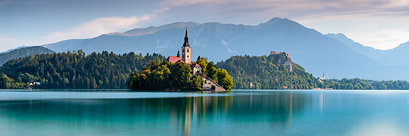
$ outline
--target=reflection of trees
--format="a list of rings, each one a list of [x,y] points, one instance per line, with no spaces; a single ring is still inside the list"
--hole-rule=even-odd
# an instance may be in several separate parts
[[[228,111],[228,118],[234,120],[238,121],[259,122],[268,122],[272,123],[283,122],[285,123],[291,119],[292,114],[296,113],[303,109],[307,101],[308,97],[305,97],[303,93],[281,92],[276,92],[272,95],[271,92],[267,92],[271,95],[263,95],[261,94],[236,96],[233,101],[233,106]]]
[[[96,100],[44,100],[22,101],[9,101],[3,102],[0,106],[2,113],[13,113],[13,115],[6,116],[13,120],[23,120],[31,123],[44,121],[55,122],[60,125],[71,126],[78,126],[79,132],[84,131],[80,128],[90,125],[94,125],[98,126],[99,131],[108,133],[123,128],[115,126],[121,124],[136,133],[145,132],[147,131],[139,128],[148,127],[153,129],[159,126],[157,124],[168,124],[166,129],[162,127],[159,129],[177,130],[176,135],[182,134],[189,135],[192,126],[199,127],[208,123],[224,121],[234,122],[281,123],[285,123],[289,121],[294,114],[302,110],[310,97],[305,97],[303,93],[279,92],[266,92],[266,94],[261,94],[258,92],[253,95],[245,95],[223,96],[187,97],[181,98],[159,98]],[[0,113],[0,117],[5,116]]]

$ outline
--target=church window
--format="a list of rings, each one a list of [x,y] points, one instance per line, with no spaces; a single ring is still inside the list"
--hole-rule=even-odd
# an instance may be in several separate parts
[[[189,49],[187,49],[187,52],[189,52]]]

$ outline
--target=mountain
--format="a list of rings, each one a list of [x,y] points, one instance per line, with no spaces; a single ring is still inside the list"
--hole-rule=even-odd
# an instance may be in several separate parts
[[[320,87],[322,87],[318,85],[321,85],[317,78],[306,72],[304,68],[299,65],[295,63],[292,63],[291,68],[285,66],[285,61],[280,61],[280,59],[285,58],[288,63],[292,59],[281,54],[278,55],[274,54],[267,56],[233,56],[225,61],[217,63],[216,67],[225,69],[233,79],[233,88],[238,89],[246,89],[250,88],[263,89],[310,89]]]
[[[128,31],[124,33],[116,33],[106,34],[90,39],[81,39],[66,41],[45,45],[44,46],[49,48],[58,52],[72,50],[83,49],[84,52],[89,53],[95,51],[99,52],[105,50],[121,53],[133,51],[137,53],[160,53],[164,55],[175,55],[183,43],[184,32],[187,27],[189,40],[192,49],[192,57],[199,56],[207,56],[209,60],[216,61],[225,60],[231,56],[240,55],[268,55],[270,51],[287,52],[294,61],[305,67],[307,71],[312,73],[316,76],[322,75],[322,71],[326,73],[327,77],[338,78],[348,78],[357,77],[373,79],[373,75],[368,71],[379,64],[367,56],[357,53],[343,43],[324,35],[313,29],[307,28],[296,22],[284,18],[274,18],[264,23],[253,26],[248,25],[224,24],[214,22],[201,24],[190,22],[180,22],[157,27],[139,28]]]
[[[377,61],[381,64],[387,66],[402,66],[409,65],[409,61],[405,58],[409,58],[409,54],[406,52],[409,51],[409,41],[405,43],[403,43],[396,47],[392,49],[384,50],[375,49],[372,47],[365,46],[352,40],[344,35],[344,34],[339,33],[337,34],[327,34],[325,35],[329,37],[337,40],[347,45],[357,53],[365,55]]]
[[[19,46],[19,47],[7,50],[8,51],[0,52],[0,54],[3,53],[7,53],[14,50],[27,47],[29,46]]]
[[[407,58],[409,58],[409,52],[408,54],[409,48],[409,40],[408,42],[400,44],[400,45],[392,49],[388,50],[388,52],[385,56],[380,59],[380,62],[385,65],[393,66],[409,66],[409,62]],[[405,67],[407,68],[409,67]]]
[[[15,58],[19,58],[28,56],[38,54],[46,54],[53,53],[55,52],[51,50],[41,46],[33,46],[31,47],[20,47],[13,50],[6,51],[5,53],[1,53],[0,56],[0,65],[2,65],[8,61]]]
[[[343,34],[342,33],[334,34],[328,33],[330,34],[324,34],[329,37],[337,40],[347,45],[356,52],[360,54],[366,55],[366,56],[370,57],[370,58],[378,61],[386,55],[391,50],[383,50],[372,48],[374,47],[365,46],[357,42],[354,42],[354,41]]]
[[[73,39],[45,45],[44,46],[58,52],[81,49],[88,54],[105,50],[112,51],[117,54],[130,52],[141,53],[159,53],[166,56],[171,55],[175,55],[183,44],[184,30],[188,30],[189,41],[192,48],[192,58],[199,56],[207,56],[209,60],[217,62],[228,59],[229,57],[237,55],[251,55],[255,56],[268,55],[270,51],[285,52],[289,54],[292,60],[303,66],[306,70],[316,76],[321,76],[324,71],[328,78],[362,78],[378,80],[409,80],[409,74],[405,69],[409,66],[409,62],[403,56],[407,56],[405,44],[390,50],[379,50],[356,43],[342,34],[330,34],[324,35],[313,29],[308,28],[294,21],[283,18],[274,18],[266,22],[258,25],[226,24],[214,22],[207,23],[181,22],[174,23],[156,27],[138,28],[127,31],[123,33],[111,33],[88,39]]]

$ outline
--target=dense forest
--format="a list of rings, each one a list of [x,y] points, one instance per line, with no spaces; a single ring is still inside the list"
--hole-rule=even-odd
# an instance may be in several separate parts
[[[233,79],[234,84],[232,88],[239,89],[248,89],[246,88],[264,89],[310,89],[318,87],[319,82],[318,79],[311,74],[306,72],[304,68],[297,64],[293,63],[292,68],[293,71],[291,72],[282,64],[277,63],[271,56],[250,56],[247,55],[243,56],[234,56],[224,61],[217,63],[217,68],[223,68],[227,70]],[[253,83],[253,87],[249,86]]]
[[[180,73],[188,73],[190,69],[182,64],[176,64],[176,69],[173,65],[163,61],[165,57],[158,54],[146,55],[131,53],[119,55],[112,52],[92,53],[87,55],[80,50],[78,51],[62,53],[40,54],[13,59],[3,64],[0,68],[0,88],[4,89],[27,88],[27,82],[41,82],[34,88],[55,89],[125,89],[129,87],[136,89],[158,90],[168,87],[175,87],[185,89],[197,89],[201,78],[195,78],[187,77],[183,79],[171,78],[176,76],[177,70],[184,71]],[[225,61],[218,62],[216,66],[213,62],[207,62],[206,58],[199,58],[195,63],[199,64],[203,69],[203,73],[227,89],[246,89],[251,87],[249,83],[254,84],[252,88],[259,89],[303,89],[322,88],[345,89],[396,89],[405,90],[409,89],[409,82],[405,81],[378,81],[361,79],[357,78],[353,79],[327,79],[322,83],[297,64],[293,63],[291,73],[285,66],[274,61],[272,57],[268,56],[234,56]],[[126,82],[130,79],[136,81],[136,77],[142,77],[147,80],[139,86],[130,86]],[[174,84],[162,84],[174,80],[182,80],[174,83],[183,83],[178,85]],[[176,77],[184,77],[180,75]],[[181,86],[186,82],[185,86]]]
[[[33,46],[31,47],[26,47],[13,50],[9,52],[3,53],[0,54],[0,65],[4,64],[6,62],[11,59],[24,57],[37,54],[51,54],[55,52],[51,50],[41,46]]]
[[[163,56],[158,54],[146,55],[131,53],[119,55],[105,51],[101,53],[92,53],[86,56],[82,49],[74,52],[33,55],[26,57],[13,59],[5,63],[0,69],[0,88],[27,88],[27,82],[41,82],[39,86],[36,85],[35,88],[67,89],[75,88],[76,89],[126,89],[127,87],[126,83],[130,73],[140,70],[145,65],[154,60],[165,60]]]
[[[167,90],[165,89],[174,90],[181,90],[198,91],[202,90],[202,86],[204,82],[201,74],[193,75],[191,74],[192,70],[190,65],[183,62],[178,62],[175,64],[171,62],[155,60],[150,62],[142,68],[142,72],[134,72],[130,74],[130,78],[128,81],[128,88],[132,90]],[[221,86],[226,90],[230,90],[233,85],[233,82],[226,70],[222,69],[216,69],[214,62],[207,63],[207,59],[199,56],[196,62],[193,62],[192,65],[199,64],[202,68],[201,72],[203,73]]]
[[[408,90],[409,88],[409,82],[400,80],[394,81],[395,80],[383,81],[366,80],[364,79],[355,78],[353,79],[340,79],[342,80],[334,79],[327,79],[323,81],[325,82],[320,84],[319,87],[326,88],[340,89],[357,90],[362,89],[369,90],[367,89],[386,90],[386,89],[393,90]]]

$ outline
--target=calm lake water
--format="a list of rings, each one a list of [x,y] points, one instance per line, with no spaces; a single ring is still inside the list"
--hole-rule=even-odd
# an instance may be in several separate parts
[[[398,91],[394,90],[380,91],[303,91],[251,90],[237,90],[225,93],[157,92],[127,92],[123,90],[74,90],[77,92],[69,92],[70,90],[35,90],[31,92],[27,90],[0,90],[0,135],[15,136],[74,135],[193,135],[201,135],[206,136],[215,135],[308,135],[361,136],[365,135],[372,136],[380,135],[389,136],[409,136],[409,91]]]

